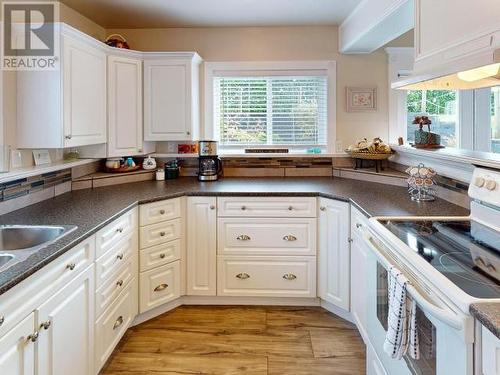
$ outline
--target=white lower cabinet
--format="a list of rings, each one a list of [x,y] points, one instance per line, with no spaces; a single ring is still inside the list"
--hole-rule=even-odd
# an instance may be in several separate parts
[[[180,261],[176,261],[165,265],[145,272],[141,272],[139,282],[141,294],[140,292],[139,311],[140,313],[144,312],[180,297]]]
[[[370,344],[367,345],[366,356],[366,375],[388,375],[384,368],[375,351],[371,346]]]
[[[94,315],[94,267],[91,266],[36,310],[38,337],[38,359],[36,369],[37,375],[90,375],[93,370],[93,351],[94,333],[93,329]]]
[[[35,332],[35,315],[33,312],[0,338],[0,374],[25,375],[30,375],[35,374],[35,343],[29,337]]]
[[[187,197],[187,267],[186,271],[187,275],[187,284],[186,291],[188,295],[216,295],[217,290],[216,281],[216,267],[217,259],[216,248],[217,218],[215,197]]]
[[[350,282],[349,225],[349,221],[350,207],[349,203],[325,198],[320,198],[319,203],[320,208],[319,217],[319,234],[318,271],[319,295],[322,299],[343,309],[349,312],[350,304]]]
[[[481,329],[482,331],[482,353],[481,357],[482,369],[482,375],[496,375],[500,374],[500,339],[485,327],[483,325]]]

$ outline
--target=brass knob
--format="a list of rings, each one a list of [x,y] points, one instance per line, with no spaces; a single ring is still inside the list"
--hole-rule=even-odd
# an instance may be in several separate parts
[[[161,233],[160,231],[160,236],[163,237],[166,235],[166,232],[162,231]]]
[[[242,280],[250,278],[250,275],[246,273],[240,273],[235,276],[235,277]]]
[[[113,326],[113,330],[117,329],[119,327],[123,324],[123,317],[121,316],[119,316],[115,322]]]
[[[321,211],[325,211],[326,209],[326,207],[322,206],[320,208]]]
[[[288,209],[290,211],[294,210],[293,209],[293,206],[289,206]]]
[[[298,238],[292,235],[285,235],[283,238],[283,240],[288,241],[296,241],[297,239]]]
[[[164,211],[163,209],[158,212],[162,215],[166,214],[165,213],[165,209]]]
[[[239,235],[237,238],[237,240],[246,241],[251,240],[251,237],[247,235]]]
[[[212,211],[213,209],[214,211],[215,207],[214,205],[210,205],[210,207],[209,207]]]
[[[124,229],[122,228],[117,228],[117,230],[116,231],[120,233],[122,233]]]
[[[119,253],[116,257],[118,260],[122,260],[124,258],[124,254],[122,252],[120,255]]]
[[[241,206],[241,210],[246,210],[246,206]]]
[[[162,253],[158,256],[162,259],[164,259],[166,256],[166,254]]]
[[[156,292],[162,291],[166,289],[167,287],[168,289],[168,284],[162,283],[164,284],[161,284],[155,287],[154,290]]]
[[[283,275],[283,279],[288,280],[294,280],[298,277],[297,276],[291,273],[286,273],[288,274]]]
[[[66,135],[65,138],[69,140],[73,138],[72,137],[71,135]]]
[[[185,133],[188,135],[192,134],[188,131]]]
[[[36,331],[32,334],[31,334],[27,337],[27,341],[35,342],[37,341],[39,336],[39,332],[37,331]]]
[[[49,320],[45,322],[42,322],[40,325],[40,329],[42,329],[42,328],[46,330],[48,330],[49,329],[51,325],[51,321]]]
[[[356,228],[358,228],[358,229],[363,227],[363,225],[359,223],[356,223]]]
[[[76,265],[75,263],[71,263],[67,264],[66,268],[72,271],[73,270],[75,269]]]
[[[123,280],[118,280],[120,281],[117,281],[116,285],[119,287],[121,287],[123,284]]]

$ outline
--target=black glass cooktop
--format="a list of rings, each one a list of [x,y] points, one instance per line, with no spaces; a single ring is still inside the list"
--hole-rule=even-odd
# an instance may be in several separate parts
[[[421,220],[381,220],[380,222],[389,230],[436,269],[468,294],[477,298],[500,298],[500,233],[473,221],[443,221]]]

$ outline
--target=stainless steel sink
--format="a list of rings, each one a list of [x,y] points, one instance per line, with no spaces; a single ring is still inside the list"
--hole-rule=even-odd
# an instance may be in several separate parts
[[[0,225],[0,272],[5,269],[25,259],[34,253],[46,247],[50,244],[62,238],[76,228],[76,226],[40,226],[18,225]]]

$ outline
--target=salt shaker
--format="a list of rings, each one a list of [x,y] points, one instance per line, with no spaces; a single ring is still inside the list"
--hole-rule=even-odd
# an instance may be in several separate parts
[[[157,181],[161,181],[165,180],[165,171],[162,169],[157,169],[156,174],[156,179]]]

